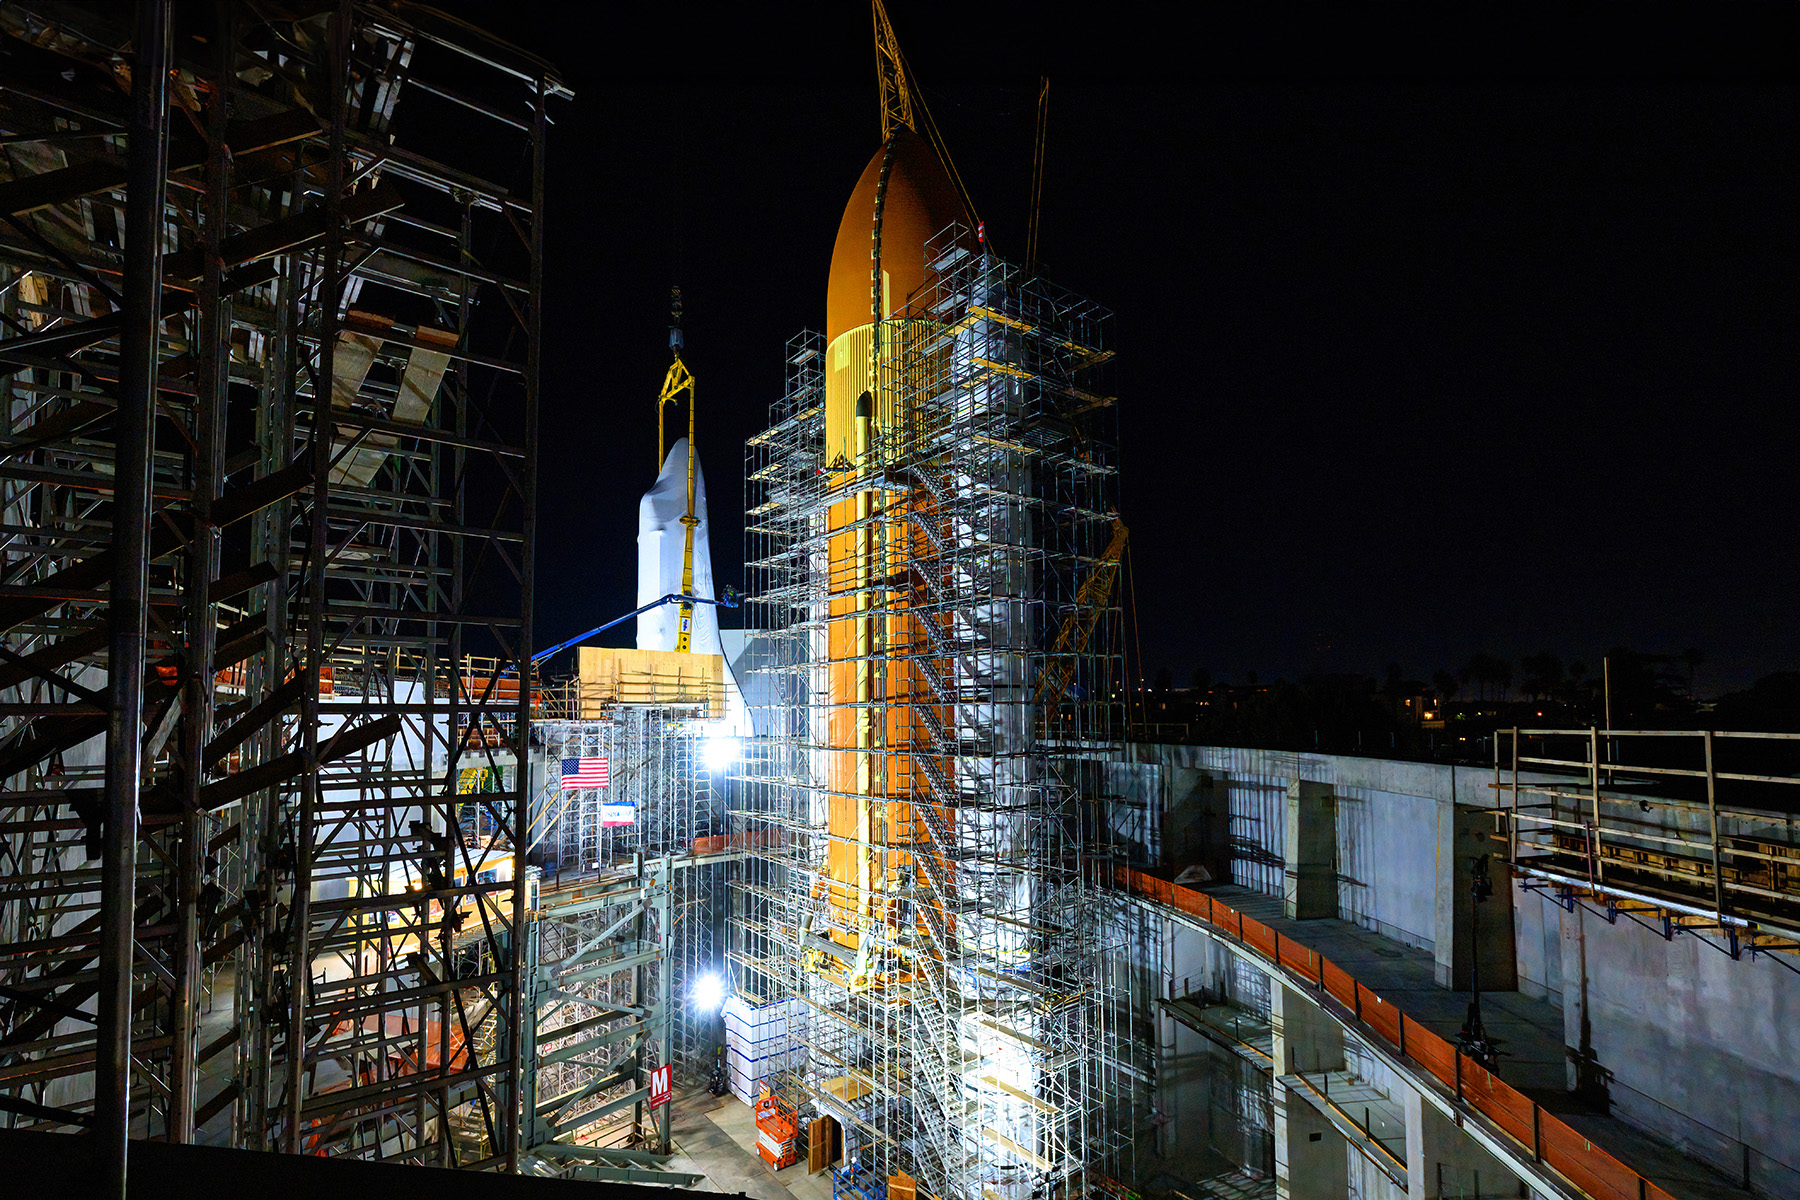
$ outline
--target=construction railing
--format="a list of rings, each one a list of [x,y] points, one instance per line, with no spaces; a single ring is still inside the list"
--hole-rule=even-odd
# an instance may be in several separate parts
[[[1603,1150],[1452,1045],[1313,950],[1208,895],[1126,867],[1114,867],[1114,882],[1134,895],[1179,911],[1235,940],[1284,972],[1325,994],[1341,1015],[1431,1076],[1462,1105],[1485,1118],[1510,1141],[1593,1200],[1675,1200],[1668,1193]]]
[[[1800,787],[1800,733],[1586,729],[1500,729],[1495,737],[1494,785],[1499,816],[1513,870],[1528,879],[1604,897],[1617,909],[1661,913],[1671,925],[1714,927],[1758,950],[1800,950],[1800,847],[1793,839],[1790,810]]]

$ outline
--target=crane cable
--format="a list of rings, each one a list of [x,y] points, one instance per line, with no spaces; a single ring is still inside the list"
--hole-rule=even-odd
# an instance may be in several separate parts
[[[1142,685],[1145,677],[1141,638],[1141,627],[1138,617],[1136,601],[1134,557],[1128,544],[1125,549],[1125,561],[1127,580],[1127,588],[1130,598],[1132,637],[1135,644],[1138,673],[1138,699],[1140,710],[1140,725],[1147,725],[1147,711],[1144,707],[1148,699],[1142,695]],[[1129,669],[1125,673],[1128,692],[1127,703],[1127,722],[1129,727],[1131,708],[1130,702],[1131,678]]]
[[[696,381],[682,358],[685,340],[682,328],[682,307],[680,287],[671,287],[669,339],[672,361],[658,398],[658,471],[660,475],[666,451],[664,418],[666,406],[680,403],[684,392],[688,413],[686,492],[686,509],[680,520],[684,528],[683,565],[675,651],[690,653],[694,606],[690,598],[694,593],[694,560],[695,532],[700,522],[695,513],[697,462],[696,431]]]
[[[1050,84],[1048,76],[1042,76],[1037,107],[1032,175],[1031,179],[1026,260],[1025,268],[1028,276],[1035,274],[1038,261],[1040,214],[1046,141],[1048,99]]]

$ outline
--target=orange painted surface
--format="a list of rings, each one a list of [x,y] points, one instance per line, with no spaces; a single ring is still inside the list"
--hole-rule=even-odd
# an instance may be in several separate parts
[[[889,274],[889,311],[897,310],[924,284],[924,248],[927,241],[955,221],[974,225],[928,142],[909,130],[899,129],[892,137],[892,158],[882,215],[882,269]],[[885,147],[875,153],[856,184],[840,224],[832,258],[827,293],[826,339],[828,343],[847,331],[870,322],[873,316],[871,271],[876,202]]]
[[[930,694],[921,671],[908,657],[928,643],[911,599],[920,582],[914,573],[927,558],[930,546],[906,513],[922,496],[904,494],[884,484],[837,501],[827,511],[826,712],[821,734],[828,838],[820,889],[840,927],[901,920],[900,890],[917,867],[911,848],[929,839],[913,801],[929,789],[918,760],[930,735],[914,701]],[[900,392],[884,384],[918,321],[884,321],[907,305],[925,283],[925,243],[954,221],[970,222],[947,174],[926,141],[903,129],[872,157],[849,197],[834,248],[827,289],[826,444],[833,488],[856,482],[872,435],[879,434],[891,446],[911,428]],[[857,938],[829,928],[822,932],[853,956]],[[948,883],[948,862],[939,860],[931,877]],[[878,377],[871,359],[878,351],[886,365]],[[943,779],[952,778],[949,759],[938,762]],[[858,397],[871,396],[859,419]],[[940,724],[951,725],[949,712],[939,712]]]

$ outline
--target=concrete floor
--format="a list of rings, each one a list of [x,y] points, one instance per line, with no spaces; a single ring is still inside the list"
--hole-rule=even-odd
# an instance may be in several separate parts
[[[1607,1113],[1593,1110],[1568,1092],[1563,1017],[1559,1006],[1517,992],[1482,992],[1482,1025],[1501,1051],[1498,1075],[1597,1145],[1682,1200],[1749,1200],[1752,1194],[1736,1182],[1692,1160],[1668,1144]],[[1289,920],[1282,915],[1282,899],[1229,886],[1205,889],[1224,902],[1318,952],[1436,1034],[1454,1042],[1466,1016],[1471,994],[1437,987],[1433,956],[1340,919]]]
[[[831,1177],[828,1171],[808,1176],[804,1159],[776,1173],[767,1165],[756,1151],[757,1133],[753,1111],[734,1097],[713,1097],[703,1089],[675,1095],[669,1130],[677,1152],[670,1164],[672,1170],[701,1173],[708,1178],[695,1189],[745,1195],[756,1200],[831,1200]]]
[[[675,1094],[671,1115],[671,1136],[677,1151],[669,1166],[674,1170],[704,1174],[708,1178],[695,1189],[745,1195],[756,1200],[831,1200],[831,1177],[828,1171],[809,1177],[804,1161],[775,1173],[756,1152],[757,1131],[752,1110],[733,1097],[712,1097],[703,1087]],[[199,1040],[204,1047],[228,1030],[233,1020],[233,978],[230,966],[213,977],[210,997],[202,1004]],[[236,1070],[234,1047],[227,1049],[202,1066],[199,1093],[202,1104],[228,1085]],[[199,1130],[197,1140],[203,1145],[230,1146],[232,1111],[229,1106]]]
[[[235,964],[226,964],[211,977],[206,995],[200,1005],[198,1041],[202,1048],[212,1044],[231,1027],[235,1020],[234,996],[235,982]],[[225,1089],[236,1075],[236,1046],[221,1051],[201,1066],[197,1093],[200,1105],[204,1105]],[[198,1144],[213,1146],[230,1146],[232,1141],[233,1106],[228,1106],[195,1132]]]

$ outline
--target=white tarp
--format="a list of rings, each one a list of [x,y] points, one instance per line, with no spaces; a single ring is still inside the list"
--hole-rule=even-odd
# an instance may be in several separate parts
[[[682,591],[684,529],[681,520],[686,510],[687,439],[678,439],[668,452],[656,482],[640,501],[638,548],[638,607]],[[695,497],[694,596],[716,597],[710,555],[704,474],[696,463]],[[681,606],[672,602],[637,617],[637,649],[673,651],[676,644]],[[693,608],[690,652],[724,656],[716,605],[696,604]],[[726,676],[726,718],[721,732],[741,736],[749,733],[748,712],[736,681],[728,668]]]
[[[656,482],[640,501],[638,545],[638,605],[643,606],[665,595],[682,592],[684,529],[681,520],[686,511],[687,439],[678,439],[669,451]],[[704,476],[696,464],[695,515],[698,520],[694,540],[694,596],[715,597],[708,539]],[[637,617],[637,648],[641,650],[673,651],[676,647],[679,605],[670,603]],[[723,655],[716,606],[699,603],[694,606],[690,645],[692,653]]]

